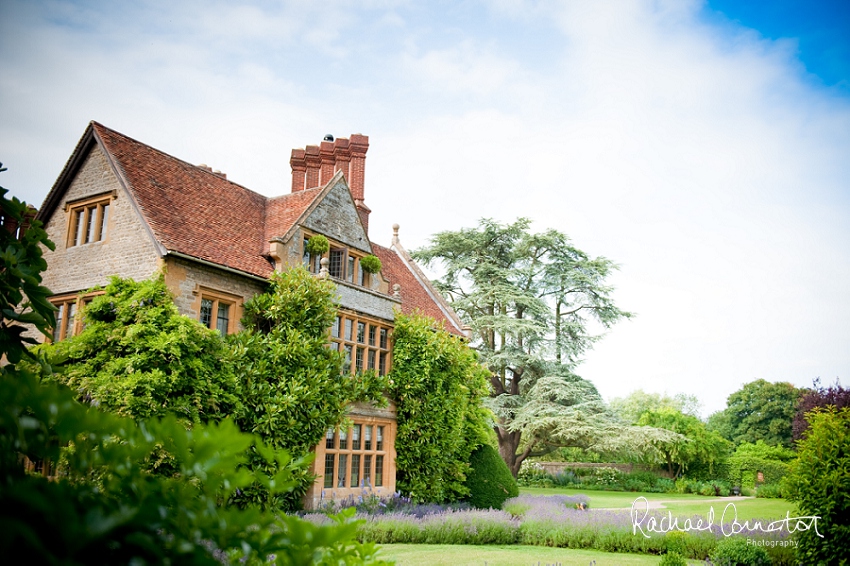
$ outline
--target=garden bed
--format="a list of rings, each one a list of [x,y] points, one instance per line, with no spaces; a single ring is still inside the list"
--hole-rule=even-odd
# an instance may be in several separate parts
[[[753,529],[754,521],[740,517],[738,525],[733,525],[729,516],[721,525],[722,506],[716,510],[713,524],[708,526],[708,505],[701,515],[675,515],[670,511],[640,507],[633,516],[631,509],[579,509],[591,500],[585,495],[541,495],[523,494],[507,501],[502,510],[482,510],[394,504],[359,511],[354,518],[363,520],[358,535],[361,541],[374,543],[502,545],[525,545],[592,550],[609,552],[659,555],[674,551],[690,559],[705,560],[720,541],[732,536],[761,541],[768,551],[774,564],[793,564],[793,546],[780,546],[791,544],[791,535],[786,531],[764,532],[766,525],[780,516],[761,519],[762,529]],[[309,520],[321,523],[330,520],[323,513],[305,515]]]

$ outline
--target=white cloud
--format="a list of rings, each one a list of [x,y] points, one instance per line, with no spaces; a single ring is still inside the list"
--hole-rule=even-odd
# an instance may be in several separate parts
[[[846,179],[850,176],[850,102],[810,86],[789,42],[766,41],[753,31],[701,20],[699,2],[508,3],[489,3],[489,10],[444,22],[443,15],[416,3],[289,3],[261,5],[146,3],[129,10],[92,5],[9,3],[0,9],[0,46],[7,67],[0,76],[0,102],[6,111],[0,139],[0,158],[10,167],[1,184],[39,203],[90,118],[189,161],[207,163],[254,190],[275,195],[287,190],[289,149],[320,141],[322,134],[366,133],[371,141],[366,179],[374,239],[387,243],[393,221],[402,224],[402,241],[414,248],[436,231],[472,225],[482,216],[508,221],[525,214],[539,228],[555,227],[571,235],[578,246],[623,264],[615,279],[618,301],[640,316],[613,329],[579,368],[609,398],[635,390],[697,393],[711,411],[744,382],[758,378],[808,384],[813,377],[848,379],[850,256]]]

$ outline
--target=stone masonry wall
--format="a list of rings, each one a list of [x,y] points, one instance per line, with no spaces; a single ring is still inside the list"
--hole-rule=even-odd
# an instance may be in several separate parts
[[[59,294],[82,291],[92,287],[106,284],[111,275],[141,279],[150,277],[161,265],[159,254],[143,222],[131,204],[130,197],[122,188],[101,150],[96,145],[86,159],[79,173],[71,184],[65,196],[48,221],[46,227],[49,237],[56,245],[56,251],[45,250],[44,256],[48,264],[48,268],[43,277],[44,284],[55,294]],[[111,201],[105,239],[102,241],[68,247],[68,225],[71,214],[65,210],[65,202],[103,194],[116,190],[116,198]]]
[[[305,219],[304,226],[309,229],[345,244],[354,249],[367,253],[371,253],[371,247],[367,236],[361,225],[349,191],[343,183],[339,182],[331,189],[323,200],[309,216]]]
[[[236,300],[236,320],[241,320],[243,303],[253,296],[265,290],[265,285],[258,281],[232,273],[170,256],[166,256],[166,285],[174,296],[174,301],[180,313],[197,320],[200,312],[201,294],[202,288],[233,296]],[[240,322],[238,329],[243,329]]]

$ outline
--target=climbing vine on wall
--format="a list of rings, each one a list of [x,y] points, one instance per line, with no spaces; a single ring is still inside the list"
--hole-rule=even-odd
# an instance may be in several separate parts
[[[398,426],[396,439],[397,465],[397,489],[419,501],[445,502],[462,499],[469,493],[464,484],[471,454],[476,447],[487,442],[490,414],[481,403],[488,394],[488,371],[478,363],[477,354],[457,337],[451,335],[429,318],[417,315],[411,316],[396,314],[394,335],[393,368],[390,375],[389,394],[396,405]]]

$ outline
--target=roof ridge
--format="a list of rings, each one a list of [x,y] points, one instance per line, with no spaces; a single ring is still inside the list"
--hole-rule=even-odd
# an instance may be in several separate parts
[[[92,119],[91,123],[93,127],[97,127],[106,130],[112,134],[119,136],[131,142],[145,147],[161,155],[194,168],[206,174],[213,175],[217,178],[269,201],[270,198],[241,184],[194,164],[173,155],[164,151],[102,124]]]

